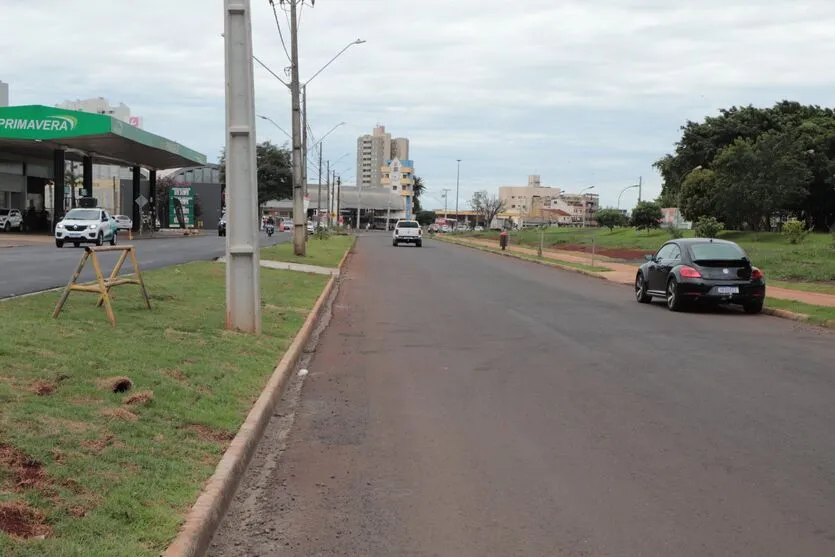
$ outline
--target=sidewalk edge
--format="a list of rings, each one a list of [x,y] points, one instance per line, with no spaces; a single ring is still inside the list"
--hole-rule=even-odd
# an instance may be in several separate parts
[[[177,536],[164,553],[162,557],[202,557],[208,549],[212,538],[221,522],[275,409],[313,331],[328,298],[332,294],[338,275],[332,275],[307,318],[270,377],[264,389],[218,464],[213,474],[204,486],[197,500],[189,512]],[[343,255],[338,267],[341,270],[356,243],[356,238]]]

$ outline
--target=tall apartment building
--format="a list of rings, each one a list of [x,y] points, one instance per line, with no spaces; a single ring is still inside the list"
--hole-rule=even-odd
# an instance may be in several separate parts
[[[116,106],[110,104],[108,100],[102,97],[87,99],[78,99],[74,101],[65,101],[55,106],[59,108],[91,113],[108,115],[142,129],[142,117],[132,116],[130,108],[121,102]],[[130,169],[112,165],[93,164],[93,180],[125,179],[130,179],[132,175]]]
[[[401,137],[392,139],[391,134],[385,131],[385,126],[379,125],[374,128],[372,133],[361,136],[357,140],[357,186],[362,187],[382,187],[383,167],[392,159],[409,160],[409,139]]]
[[[9,84],[4,82],[0,79],[0,107],[5,107],[9,106]]]

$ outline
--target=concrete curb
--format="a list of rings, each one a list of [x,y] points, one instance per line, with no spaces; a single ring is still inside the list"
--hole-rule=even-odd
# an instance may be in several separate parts
[[[467,243],[448,239],[438,241],[440,241],[485,252],[517,259],[530,262],[558,268],[601,279],[606,280],[615,284],[624,284],[617,281],[611,280],[605,276],[605,272],[597,273],[544,261],[538,261],[524,258],[511,253],[499,253],[486,249],[482,246]],[[809,323],[809,315],[776,308],[763,307],[762,314],[803,323]],[[823,326],[829,328],[835,328],[835,322],[826,322]]]
[[[205,555],[215,531],[220,524],[274,411],[277,404],[314,329],[323,307],[331,293],[338,278],[335,274],[330,279],[301,328],[276,367],[264,389],[218,464],[214,473],[204,487],[196,502],[188,514],[176,538],[163,554],[163,557],[200,557]],[[356,238],[342,258],[338,267],[340,271],[356,243]]]

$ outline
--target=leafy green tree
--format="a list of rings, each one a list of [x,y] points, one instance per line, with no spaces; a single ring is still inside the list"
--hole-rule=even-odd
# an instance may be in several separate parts
[[[256,155],[258,190],[258,202],[260,206],[269,201],[287,199],[292,198],[293,191],[292,166],[292,153],[286,148],[278,146],[268,141],[256,145]],[[226,183],[225,163],[226,159],[226,153],[222,152],[219,163],[221,167],[220,172],[221,183]]]
[[[643,201],[638,203],[632,212],[631,223],[637,230],[646,229],[649,233],[649,230],[660,227],[660,222],[663,216],[661,207],[658,203],[649,201]]]
[[[694,227],[694,232],[696,237],[705,238],[716,238],[720,232],[724,229],[724,224],[718,221],[715,217],[709,216],[703,216],[699,218]]]
[[[717,200],[718,195],[715,172],[709,169],[697,168],[690,172],[683,181],[679,195],[678,206],[685,219],[695,221],[704,216],[711,216],[716,214]]]
[[[427,226],[435,222],[437,217],[435,211],[423,210],[416,213],[416,220],[423,226]]]
[[[835,222],[835,116],[833,109],[802,105],[796,102],[782,101],[769,108],[732,107],[700,122],[688,121],[682,128],[682,135],[673,152],[659,159],[654,165],[663,178],[662,197],[665,206],[679,206],[688,219],[700,213],[713,214],[733,227],[748,226],[760,229],[772,214],[796,215],[814,223],[815,228],[825,230]],[[693,176],[693,172],[699,167],[713,171],[715,180],[712,187],[705,174]]]
[[[620,210],[612,208],[600,209],[596,214],[595,219],[599,225],[607,228],[611,231],[616,227],[624,226],[628,223],[628,219]]]

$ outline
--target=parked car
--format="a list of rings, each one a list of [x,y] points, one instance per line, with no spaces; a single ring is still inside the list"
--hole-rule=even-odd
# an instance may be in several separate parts
[[[110,245],[116,245],[118,229],[116,220],[111,217],[106,210],[98,208],[73,208],[56,225],[54,236],[57,248],[62,248],[65,242],[70,242],[77,247],[83,243],[93,243],[99,246],[103,245],[105,241],[109,241]]]
[[[307,233],[310,235],[314,234],[315,230],[315,224],[312,220],[308,220],[307,223],[306,227],[307,229]]]
[[[227,213],[223,212],[219,220],[217,229],[218,233],[218,236],[224,237],[226,236],[227,228],[226,214]]]
[[[118,230],[131,230],[133,227],[132,219],[128,216],[124,215],[114,215],[113,217],[116,221]]]
[[[744,250],[734,242],[716,239],[690,238],[673,240],[664,244],[655,254],[646,256],[646,261],[637,272],[635,282],[635,295],[638,303],[650,303],[653,297],[663,297],[671,311],[680,311],[692,304],[728,304],[741,305],[746,313],[753,314],[762,312],[766,289],[764,273],[752,264]]]
[[[418,222],[413,220],[398,220],[393,231],[392,240],[393,246],[398,246],[402,243],[413,243],[418,247],[422,247],[422,230]]]
[[[12,228],[19,231],[23,231],[23,216],[20,210],[16,209],[0,209],[0,229],[4,232],[11,232]]]

